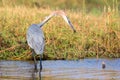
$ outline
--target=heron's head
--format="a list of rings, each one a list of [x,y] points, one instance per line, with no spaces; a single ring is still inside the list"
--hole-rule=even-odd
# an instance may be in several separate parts
[[[53,12],[54,15],[58,15],[62,16],[65,21],[65,23],[66,21],[68,25],[72,28],[73,32],[77,32],[76,31],[74,27],[69,19],[66,15],[62,10],[58,11]]]

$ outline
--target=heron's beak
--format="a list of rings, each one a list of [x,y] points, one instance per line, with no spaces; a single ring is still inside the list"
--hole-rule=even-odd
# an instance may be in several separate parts
[[[76,32],[75,28],[74,27],[67,16],[63,15],[62,16],[69,26],[70,26],[74,33]]]
[[[74,27],[68,18],[67,18],[69,26],[70,26],[75,34],[76,31]]]

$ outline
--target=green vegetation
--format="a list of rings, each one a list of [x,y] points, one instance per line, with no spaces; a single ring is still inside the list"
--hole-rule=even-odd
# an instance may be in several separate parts
[[[120,57],[120,20],[119,9],[120,1],[118,0],[70,0],[69,3],[65,0],[58,1],[52,0],[0,0],[0,53],[0,59],[17,60],[26,60],[31,59],[31,51],[26,42],[26,34],[27,28],[32,24],[41,22],[48,15],[55,10],[64,9],[66,13],[75,27],[77,31],[78,32],[74,34],[67,24],[64,21],[61,17],[55,17],[51,19],[48,23],[44,25],[43,29],[45,36],[46,44],[43,58],[46,59],[77,59],[89,57],[101,57],[116,58]]]

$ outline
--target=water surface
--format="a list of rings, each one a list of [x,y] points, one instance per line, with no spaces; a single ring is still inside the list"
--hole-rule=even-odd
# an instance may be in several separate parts
[[[41,76],[42,80],[120,80],[120,59],[88,59],[80,59],[82,60],[74,61],[56,60],[49,60],[43,61],[43,70],[41,74]],[[38,80],[39,76],[39,73],[36,73],[34,70],[34,65],[33,61],[0,61],[0,80]],[[106,65],[106,68],[104,69],[102,69],[102,65],[100,64],[104,61]],[[39,60],[38,62],[38,69],[39,67]]]

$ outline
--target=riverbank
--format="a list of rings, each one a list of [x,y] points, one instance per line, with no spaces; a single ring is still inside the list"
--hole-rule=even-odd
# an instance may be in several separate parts
[[[70,19],[77,31],[75,35],[69,27],[64,21],[61,17],[57,17],[57,16],[51,19],[48,23],[44,25],[43,30],[45,37],[45,47],[43,59],[77,59],[91,57],[100,57],[115,58],[119,58],[120,56],[120,16],[115,11],[111,9],[101,13],[96,15],[95,14],[80,12],[76,12],[69,10],[65,10],[65,12]],[[22,7],[1,7],[0,10],[0,59],[15,60],[26,60],[31,59],[31,51],[26,42],[26,33],[27,29],[31,24],[40,22],[53,11],[55,11],[49,8],[44,9],[42,8],[32,8],[24,7],[20,6]]]

